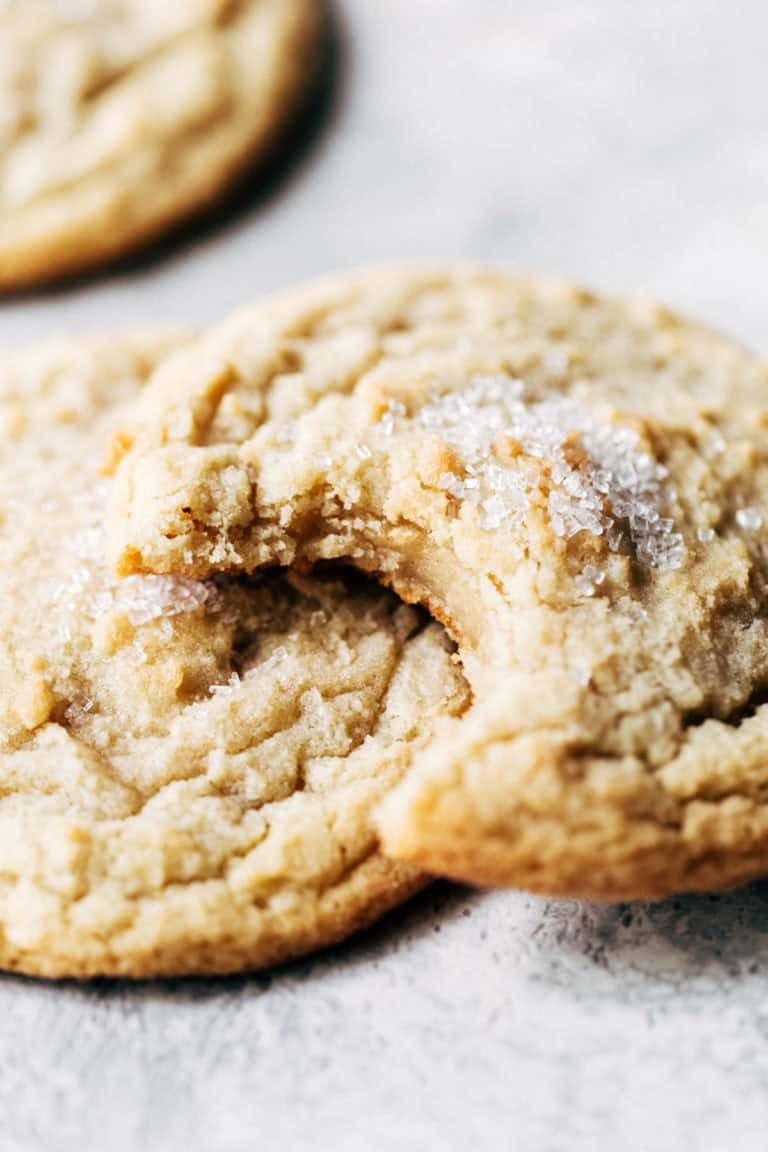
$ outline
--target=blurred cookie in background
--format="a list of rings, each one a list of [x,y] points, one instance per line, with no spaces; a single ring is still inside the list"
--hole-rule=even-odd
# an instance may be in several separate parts
[[[316,75],[321,55],[323,19],[319,0],[189,0],[171,5],[139,0],[0,0],[0,290],[13,290],[76,274],[132,252],[212,203],[270,151],[295,114]]]

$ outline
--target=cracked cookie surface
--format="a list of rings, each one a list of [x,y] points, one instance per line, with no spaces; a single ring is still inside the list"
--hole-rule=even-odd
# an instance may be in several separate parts
[[[379,810],[385,848],[392,856],[470,881],[597,898],[659,897],[678,890],[729,886],[768,871],[768,372],[764,364],[726,339],[650,304],[604,300],[574,288],[472,267],[453,269],[379,269],[316,283],[258,303],[161,367],[115,451],[121,455],[110,529],[111,555],[124,572],[173,572],[197,578],[216,572],[342,559],[376,575],[407,600],[424,604],[454,635],[474,696],[474,706],[419,753],[413,770]]]
[[[144,0],[7,0],[0,4],[0,288],[16,288],[75,273],[116,258],[145,243],[217,198],[247,167],[268,151],[316,71],[321,19],[317,0],[196,0],[170,4]]]
[[[309,579],[281,574],[198,583],[174,577],[113,579],[104,564],[103,519],[108,483],[100,474],[104,443],[134,401],[140,385],[172,340],[84,340],[5,357],[0,371],[0,543],[0,966],[48,976],[149,975],[228,971],[273,962],[340,939],[409,895],[424,882],[419,870],[383,859],[369,812],[398,781],[439,717],[465,708],[467,689],[443,629],[366,580]]]

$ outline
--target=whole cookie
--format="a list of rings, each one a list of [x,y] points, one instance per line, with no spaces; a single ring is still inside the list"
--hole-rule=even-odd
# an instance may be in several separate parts
[[[0,0],[0,289],[17,288],[81,271],[132,251],[214,200],[253,162],[268,151],[314,73],[321,27],[319,0],[186,0],[167,4],[150,0]]]
[[[406,599],[424,603],[455,637],[475,697],[471,711],[438,734],[379,812],[385,848],[395,857],[471,881],[598,898],[658,897],[676,890],[725,887],[768,871],[768,403],[768,369],[732,343],[654,306],[601,299],[572,287],[480,269],[383,269],[319,283],[258,304],[161,368],[144,397],[136,427],[117,444],[118,453],[136,441],[120,468],[112,513],[111,554],[123,571],[177,572],[191,576],[337,558],[376,574]]]
[[[408,896],[424,882],[420,871],[383,859],[369,813],[401,777],[438,718],[465,708],[466,688],[443,630],[374,585],[271,575],[200,583],[168,576],[113,581],[104,565],[102,520],[108,484],[98,473],[104,446],[155,362],[169,351],[170,340],[126,339],[96,343],[83,341],[5,357],[0,372],[0,906],[0,966],[48,976],[149,975],[225,971],[265,964],[338,940]]]

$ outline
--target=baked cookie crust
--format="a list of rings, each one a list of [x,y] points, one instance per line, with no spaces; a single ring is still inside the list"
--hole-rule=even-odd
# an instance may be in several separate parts
[[[214,201],[272,146],[316,73],[323,23],[320,0],[195,0],[169,4],[146,0],[104,0],[96,5],[69,0],[8,0],[0,6],[0,290],[17,289],[82,272],[134,251]]]
[[[175,572],[199,579],[213,572],[342,559],[376,575],[405,599],[424,604],[453,633],[474,695],[472,710],[439,732],[379,812],[385,847],[392,856],[468,881],[599,899],[656,898],[681,890],[729,887],[768,871],[768,590],[768,369],[730,341],[651,304],[603,299],[576,288],[477,267],[441,269],[384,268],[322,281],[256,304],[162,367],[146,392],[134,427],[126,429],[111,516],[111,556],[124,572]]]
[[[439,719],[466,708],[468,692],[443,629],[369,582],[276,575],[197,582],[167,576],[115,581],[103,562],[103,515],[109,484],[100,473],[104,443],[125,419],[145,378],[182,338],[126,337],[73,342],[5,356],[0,367],[0,956],[0,967],[45,976],[149,976],[223,972],[269,964],[339,940],[406,898],[425,882],[420,869],[383,858],[370,814],[401,777]]]

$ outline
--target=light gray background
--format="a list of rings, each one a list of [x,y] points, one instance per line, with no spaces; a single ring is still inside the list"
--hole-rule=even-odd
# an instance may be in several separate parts
[[[376,930],[331,954],[258,978],[152,986],[51,986],[15,978],[0,979],[0,1152],[178,1152],[240,1152],[247,1149],[520,1149],[529,1152],[764,1150],[768,1144],[768,885],[726,896],[684,898],[656,906],[593,906],[537,900],[517,893],[478,894],[440,885]],[[768,351],[768,7],[760,0],[346,0],[338,6],[342,52],[338,97],[326,121],[270,192],[133,269],[58,292],[0,306],[0,343],[21,342],[73,327],[212,320],[260,291],[312,274],[374,259],[480,257],[566,274],[604,288],[658,295]]]

